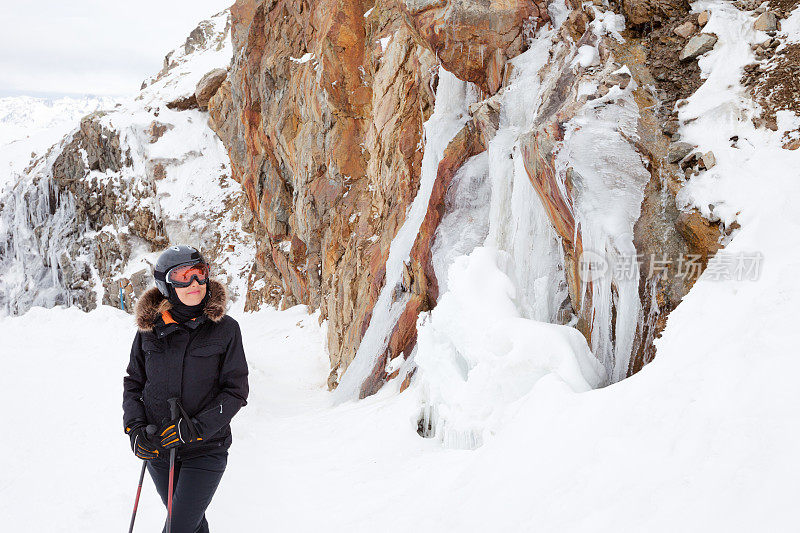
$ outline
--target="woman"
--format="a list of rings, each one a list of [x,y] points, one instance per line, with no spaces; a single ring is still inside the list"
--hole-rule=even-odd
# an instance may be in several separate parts
[[[140,458],[148,461],[147,468],[165,505],[168,500],[169,450],[176,447],[171,525],[172,533],[209,532],[205,513],[226,467],[228,451],[232,441],[230,421],[242,406],[246,405],[248,393],[248,372],[239,324],[225,313],[227,297],[226,286],[209,278],[209,267],[197,249],[189,246],[174,246],[165,250],[158,259],[154,269],[155,287],[148,289],[136,303],[135,314],[138,330],[134,339],[124,384],[123,403],[123,423],[134,453]],[[170,398],[177,398],[180,412],[177,417],[170,417]],[[159,427],[154,435],[149,435],[145,428],[151,424]]]

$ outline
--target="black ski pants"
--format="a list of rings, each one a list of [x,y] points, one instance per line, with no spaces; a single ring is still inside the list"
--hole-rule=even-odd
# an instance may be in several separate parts
[[[209,533],[209,526],[205,516],[205,512],[218,486],[227,464],[228,450],[219,450],[195,457],[175,462],[175,469],[173,483],[174,490],[173,495],[171,533]],[[168,501],[169,469],[169,459],[151,459],[146,465],[165,507]]]

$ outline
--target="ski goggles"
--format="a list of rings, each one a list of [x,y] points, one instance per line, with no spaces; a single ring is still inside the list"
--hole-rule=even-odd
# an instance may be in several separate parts
[[[196,263],[196,264],[176,266],[169,270],[166,275],[166,281],[176,287],[182,288],[191,285],[193,279],[197,280],[200,285],[205,284],[208,280],[210,272],[209,264],[204,263]]]

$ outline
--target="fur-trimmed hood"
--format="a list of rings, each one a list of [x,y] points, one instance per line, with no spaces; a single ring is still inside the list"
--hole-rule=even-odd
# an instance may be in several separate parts
[[[163,312],[172,308],[172,304],[160,292],[155,286],[145,291],[136,303],[134,311],[137,327],[142,332],[152,331],[154,325]],[[211,321],[218,322],[225,316],[228,298],[226,285],[209,278],[207,289],[211,293],[204,307],[204,313]]]

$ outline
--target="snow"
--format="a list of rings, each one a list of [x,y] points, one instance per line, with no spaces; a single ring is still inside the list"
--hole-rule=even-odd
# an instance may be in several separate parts
[[[500,127],[486,153],[472,158],[455,174],[431,258],[442,288],[438,305],[418,320],[417,376],[402,394],[398,378],[370,398],[352,402],[364,371],[370,369],[404,300],[390,301],[428,202],[433,176],[445,146],[465,120],[471,89],[441,70],[435,111],[427,125],[421,189],[391,247],[385,285],[356,359],[335,393],[328,392],[327,324],[301,306],[243,314],[243,298],[228,312],[240,322],[250,370],[251,401],[233,421],[234,440],[227,471],[207,515],[214,531],[342,531],[558,531],[739,532],[796,530],[795,504],[800,490],[800,389],[797,385],[800,363],[793,334],[800,287],[792,281],[800,266],[800,223],[794,215],[800,192],[800,151],[781,150],[782,135],[800,124],[794,113],[779,113],[777,132],[754,128],[750,118],[761,112],[739,84],[742,67],[753,60],[749,45],[761,38],[748,17],[723,1],[700,1],[691,8],[712,13],[705,30],[719,35],[718,45],[699,60],[704,83],[679,111],[682,139],[716,155],[717,165],[683,184],[678,205],[741,226],[669,317],[654,361],[632,377],[597,389],[604,372],[575,328],[552,323],[564,292],[558,243],[518,156],[520,135],[530,130],[532,117],[554,73],[538,74],[550,58],[545,31],[514,62],[513,81],[503,94]],[[0,317],[0,396],[8,437],[0,458],[0,515],[7,531],[112,531],[127,526],[141,464],[131,453],[121,425],[121,385],[135,328],[131,315],[104,305],[88,314],[71,307],[35,308],[18,317]],[[559,161],[574,167],[583,179],[575,205],[588,243],[613,241],[622,250],[640,198],[641,161],[616,137],[636,120],[629,102],[632,83],[588,104],[567,125]],[[158,116],[175,127],[152,146],[142,130],[151,120],[146,109],[107,115],[136,156],[175,157],[158,189],[160,208],[175,216],[196,215],[205,206],[176,200],[181,184],[211,194],[193,175],[227,163],[195,111]],[[723,266],[726,254],[762,254],[761,269],[755,279],[714,279],[713,268]],[[149,479],[145,481],[136,531],[158,531],[165,513]],[[23,242],[31,229],[14,217],[0,219],[0,230]],[[68,205],[57,212],[44,240],[56,239],[70,213]],[[591,136],[612,147],[617,159],[603,162],[591,148]],[[13,210],[14,216],[49,217],[46,202]],[[2,282],[24,291],[23,273],[11,267]],[[602,31],[616,31],[618,20],[610,15],[594,19]],[[244,264],[250,251],[239,247],[227,260]],[[45,180],[33,185],[36,198],[47,198]],[[53,275],[45,269],[35,283]],[[466,218],[470,231],[457,231]]]
[[[678,195],[679,206],[696,207],[707,218],[719,218],[726,227],[736,221],[743,226],[742,231],[755,231],[755,226],[778,227],[783,234],[794,224],[794,217],[788,216],[800,190],[800,152],[781,149],[782,137],[786,130],[796,128],[797,117],[790,113],[779,113],[779,130],[755,129],[750,118],[761,113],[739,82],[743,66],[753,61],[749,44],[757,39],[757,33],[748,22],[749,16],[724,2],[694,3],[694,9],[711,9],[711,16],[706,27],[719,36],[715,48],[698,61],[706,81],[679,111],[679,119],[691,122],[681,127],[679,132],[686,141],[698,146],[700,152],[714,151],[717,163],[713,168],[687,181]],[[779,249],[768,251],[777,255],[773,258],[760,241],[753,241],[750,246],[765,253],[765,262],[781,261]],[[730,244],[739,243],[727,248],[732,251],[742,246],[745,239],[738,237]],[[788,240],[782,245],[788,248],[793,244]],[[791,239],[796,234],[787,232],[787,239]],[[740,137],[736,143],[730,140],[735,136]]]
[[[448,270],[447,291],[432,311],[421,313],[418,319],[418,344],[415,358],[425,389],[425,425],[435,425],[431,432],[441,439],[446,447],[476,449],[495,431],[507,405],[518,400],[530,391],[539,379],[555,375],[573,391],[582,392],[595,388],[605,381],[605,371],[589,349],[582,334],[572,327],[545,323],[523,318],[516,304],[516,287],[506,271],[513,263],[508,253],[489,247],[477,247],[469,255],[457,257]]]
[[[780,30],[778,38],[784,37],[787,44],[800,42],[800,8],[795,8],[790,14],[789,16],[781,20],[780,26]]]
[[[590,66],[597,65],[600,63],[599,53],[596,47],[589,45],[582,45],[578,50],[577,55],[571,65],[579,64],[585,68]]]
[[[291,250],[291,240],[285,240],[280,242],[279,242],[277,246],[283,253],[288,254]]]
[[[584,80],[579,83],[577,98],[579,98],[584,95],[593,95],[597,90],[599,86],[599,82],[592,80]]]
[[[306,52],[302,57],[298,58],[290,57],[290,60],[301,64],[309,61],[314,57],[314,53]]]
[[[467,451],[443,448],[437,440],[418,437],[416,427],[424,396],[418,384],[398,395],[395,382],[371,398],[335,405],[325,386],[329,368],[324,348],[325,327],[303,307],[232,314],[240,323],[250,370],[250,403],[235,416],[228,468],[207,514],[212,528],[219,531],[271,530],[300,532],[335,531],[368,532],[380,522],[382,531],[651,531],[793,531],[795,522],[793,507],[800,487],[800,466],[795,459],[800,440],[800,390],[794,385],[800,368],[793,339],[793,305],[800,297],[800,288],[788,283],[790,265],[800,265],[800,251],[793,249],[784,268],[769,268],[757,283],[700,282],[672,314],[655,361],[634,377],[602,389],[578,393],[553,373],[545,375],[509,406],[480,449]],[[0,318],[3,372],[0,376],[0,402],[5,405],[4,426],[30,439],[5,441],[0,467],[4,473],[0,513],[7,531],[110,531],[127,527],[141,463],[132,454],[121,424],[121,385],[135,329],[131,316],[106,306],[86,314],[74,308],[34,308],[23,316]],[[138,513],[136,531],[156,531],[166,514],[150,479],[146,478]],[[549,326],[555,349],[569,338],[554,326]]]
[[[597,36],[610,35],[620,42],[623,42],[624,40],[620,33],[625,30],[625,19],[623,15],[618,14],[611,10],[601,11],[595,6],[591,6],[595,16],[589,26]]]
[[[554,28],[560,28],[563,23],[567,18],[571,11],[571,8],[567,7],[565,0],[557,0],[549,3],[547,7],[548,13]]]

